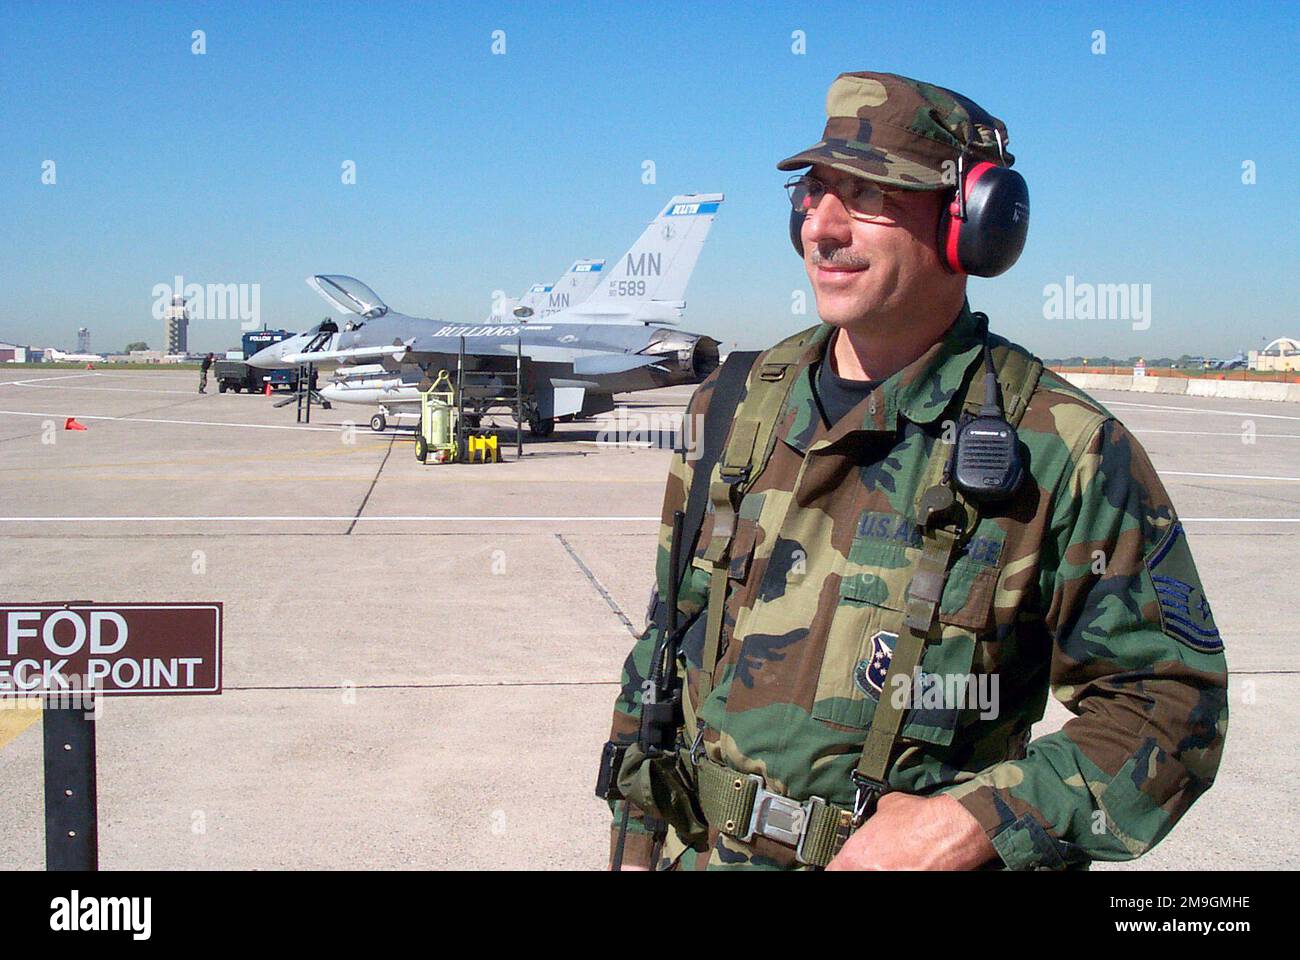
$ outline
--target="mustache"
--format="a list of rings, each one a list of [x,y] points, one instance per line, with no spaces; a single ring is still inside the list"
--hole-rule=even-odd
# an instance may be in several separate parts
[[[825,249],[820,244],[812,249],[810,260],[814,267],[826,266],[856,269],[866,269],[869,265],[869,261],[865,258],[853,253],[847,248],[842,246],[834,247],[829,247]]]

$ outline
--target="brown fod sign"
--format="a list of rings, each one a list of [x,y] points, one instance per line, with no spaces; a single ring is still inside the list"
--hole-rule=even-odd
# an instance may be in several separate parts
[[[50,695],[75,691],[117,696],[133,695],[220,694],[221,688],[222,603],[153,604],[64,602],[52,603],[0,604],[0,697]]]

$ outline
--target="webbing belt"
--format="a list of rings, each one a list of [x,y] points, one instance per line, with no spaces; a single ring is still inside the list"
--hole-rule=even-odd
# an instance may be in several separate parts
[[[747,377],[758,351],[733,351],[723,365],[715,382],[711,401],[705,415],[702,429],[696,440],[700,445],[699,458],[694,468],[683,525],[686,542],[681,545],[677,569],[668,570],[668,576],[680,584],[689,567],[710,494],[708,476],[722,454],[730,423],[743,391]],[[706,648],[703,677],[711,680],[713,670],[716,666],[717,650]],[[717,592],[717,577],[715,573],[710,583],[710,598]],[[721,616],[710,602],[707,617]],[[668,596],[666,580],[660,596]],[[664,637],[665,644],[672,638]],[[704,695],[709,692],[706,685]]]
[[[727,431],[745,385],[746,378],[758,353],[754,351],[733,351],[723,365],[715,382],[712,401],[705,415],[702,429],[694,439],[700,445],[699,454],[689,492],[683,527],[687,541],[679,552],[679,569],[669,571],[668,575],[680,582],[684,577],[694,551],[695,543],[709,499],[708,473],[717,462],[722,454]],[[660,593],[667,596],[666,581]],[[704,473],[704,481],[700,482],[700,473]]]
[[[768,384],[786,383],[780,387],[765,387],[748,394],[742,408],[747,412],[744,417],[737,416],[727,429],[721,431],[726,445],[717,464],[717,479],[696,474],[692,481],[692,495],[703,479],[707,486],[709,505],[714,517],[711,536],[702,558],[712,566],[702,654],[702,668],[698,682],[698,696],[701,702],[711,692],[713,673],[719,657],[728,579],[729,553],[736,528],[736,504],[734,498],[736,485],[754,480],[753,465],[766,463],[774,440],[775,423],[792,381],[787,375],[804,349],[801,342],[769,349],[757,372],[758,382]]]
[[[892,751],[898,739],[911,699],[910,688],[923,659],[925,648],[939,608],[949,565],[962,531],[960,523],[943,525],[953,513],[963,513],[949,487],[937,485],[928,489],[921,499],[919,520],[923,530],[923,549],[908,587],[904,629],[897,638],[868,733],[853,778],[858,791],[854,812],[855,827],[873,811],[875,802],[886,789]]]
[[[815,797],[801,803],[767,790],[764,779],[756,774],[743,774],[701,756],[696,771],[701,809],[710,825],[721,833],[746,843],[758,835],[794,848],[797,861],[822,868],[829,864],[851,832],[852,811]]]

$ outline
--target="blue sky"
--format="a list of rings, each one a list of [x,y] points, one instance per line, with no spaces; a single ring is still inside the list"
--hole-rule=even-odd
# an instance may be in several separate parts
[[[819,139],[826,87],[839,71],[871,69],[904,73],[960,90],[1005,120],[1032,198],[1033,224],[1023,260],[1003,278],[971,281],[971,299],[1001,331],[1046,356],[1228,354],[1280,335],[1300,335],[1295,114],[1297,20],[1295,5],[861,3],[781,4],[175,4],[14,3],[0,2],[0,200],[7,241],[0,250],[0,339],[69,347],[84,323],[98,351],[161,338],[151,290],[180,273],[188,283],[260,283],[262,318],[273,327],[303,328],[329,311],[302,280],[319,271],[358,275],[400,311],[455,320],[480,320],[497,288],[515,296],[535,281],[556,279],[574,257],[618,257],[672,193],[722,191],[727,197],[689,289],[686,328],[754,348],[816,321],[791,312],[792,292],[808,287],[786,237],[786,203],[775,161]],[[1151,285],[1149,329],[1123,319],[1045,320],[1045,286],[1075,283]],[[237,321],[200,321],[191,328],[191,349],[224,349],[238,344]],[[206,54],[190,53],[194,29],[206,31]],[[506,55],[492,55],[492,31],[505,30]],[[356,162],[356,184],[341,183],[341,163]],[[42,184],[42,163],[53,159],[58,182]],[[793,31],[806,32],[806,54],[791,52]],[[643,161],[654,160],[657,183],[642,184]],[[1092,53],[1094,30],[1105,31],[1105,55]],[[1257,182],[1244,185],[1242,162],[1253,161]]]

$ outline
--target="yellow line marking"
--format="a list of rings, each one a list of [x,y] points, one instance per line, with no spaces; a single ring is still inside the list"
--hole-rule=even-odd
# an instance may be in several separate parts
[[[0,701],[0,750],[10,742],[39,720],[42,715],[40,700],[33,698],[7,699]]]

